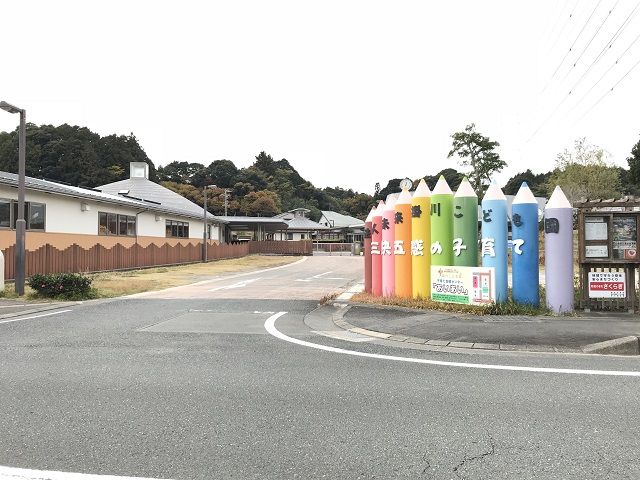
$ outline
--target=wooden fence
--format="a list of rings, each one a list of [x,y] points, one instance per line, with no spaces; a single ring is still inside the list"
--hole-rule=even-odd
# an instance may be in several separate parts
[[[249,253],[254,254],[268,254],[291,255],[312,255],[313,251],[312,242],[309,240],[302,240],[300,241],[269,241],[249,242]]]
[[[74,273],[132,269],[147,267],[172,265],[198,262],[202,260],[202,242],[199,243],[173,246],[168,244],[157,246],[153,244],[143,247],[137,244],[127,248],[119,244],[109,248],[98,244],[91,248],[86,249],[74,244],[62,251],[48,244],[34,250],[26,251],[26,277],[39,273]],[[249,242],[234,244],[208,245],[208,261],[241,257],[252,253],[290,255],[308,255],[312,254],[310,241],[268,241],[266,242]],[[5,258],[5,279],[14,279],[14,266],[15,247],[11,246],[3,250]]]

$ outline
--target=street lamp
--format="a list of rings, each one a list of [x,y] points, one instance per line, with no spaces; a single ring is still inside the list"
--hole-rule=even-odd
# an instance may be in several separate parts
[[[18,182],[18,218],[16,222],[16,239],[15,262],[15,287],[16,293],[20,296],[24,294],[25,272],[25,240],[26,222],[24,216],[25,178],[25,158],[26,136],[26,111],[10,104],[4,101],[0,101],[0,109],[1,109],[13,114],[17,113],[20,114],[19,143],[19,159]]]
[[[217,185],[204,185],[204,208],[203,219],[204,223],[203,232],[203,262],[207,262],[208,251],[207,246],[207,192],[207,188],[217,188]]]

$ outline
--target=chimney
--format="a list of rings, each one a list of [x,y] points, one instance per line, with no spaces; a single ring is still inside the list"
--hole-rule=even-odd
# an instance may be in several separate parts
[[[149,179],[149,165],[145,162],[130,162],[130,178],[142,178]]]

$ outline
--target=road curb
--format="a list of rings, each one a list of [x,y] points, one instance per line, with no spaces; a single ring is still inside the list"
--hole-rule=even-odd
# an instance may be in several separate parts
[[[636,355],[640,353],[621,353],[623,349],[623,341],[614,348],[606,348],[602,346],[592,351],[584,351],[585,347],[579,348],[561,346],[525,344],[520,345],[477,342],[466,342],[435,339],[426,339],[403,335],[395,335],[383,332],[370,330],[353,325],[344,319],[344,315],[354,306],[369,305],[352,302],[346,303],[336,301],[331,304],[338,309],[332,316],[333,323],[338,327],[351,332],[372,337],[378,339],[393,341],[400,343],[422,345],[429,347],[444,348],[461,351],[486,351],[549,353],[605,354],[612,355]],[[633,338],[636,348],[640,348],[638,337],[623,337],[626,339]],[[630,339],[624,345],[628,350],[633,343]],[[410,312],[415,310],[406,308]]]
[[[624,355],[640,355],[640,342],[638,337],[634,336],[628,336],[582,346],[582,351],[585,353],[607,354]]]
[[[36,313],[63,308],[70,306],[77,305],[79,302],[61,302],[52,304],[50,303],[44,304],[39,308],[32,308],[27,310],[23,310],[18,312],[13,312],[5,314],[0,314],[0,319],[6,319],[13,318]],[[39,304],[33,304],[34,307]]]

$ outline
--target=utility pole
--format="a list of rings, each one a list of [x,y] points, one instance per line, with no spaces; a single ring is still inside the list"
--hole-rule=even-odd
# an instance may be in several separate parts
[[[227,194],[233,190],[230,189],[226,189],[225,187],[224,192],[224,215],[227,216],[228,206],[228,201],[229,195]]]

